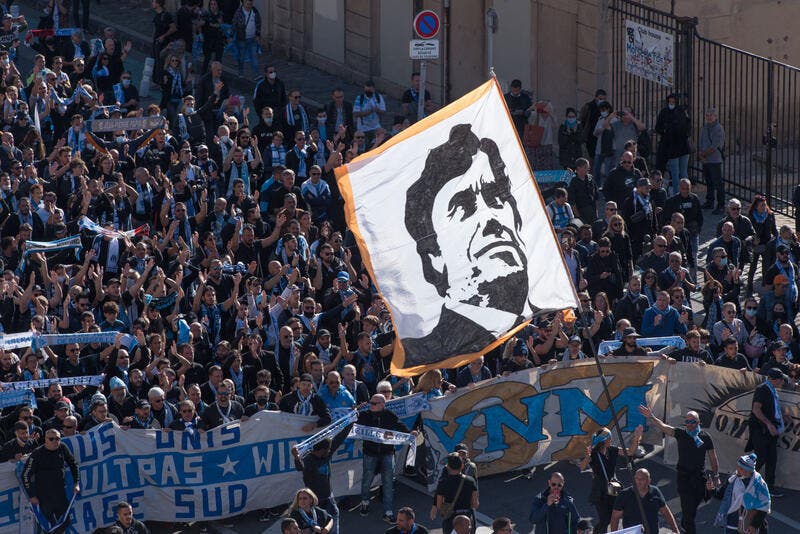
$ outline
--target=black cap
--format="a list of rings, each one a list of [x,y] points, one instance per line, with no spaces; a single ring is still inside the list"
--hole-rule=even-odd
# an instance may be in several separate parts
[[[581,518],[578,522],[576,526],[578,531],[579,530],[586,530],[592,528],[593,528],[592,518]]]
[[[331,334],[329,330],[325,329],[322,329],[318,331],[317,336],[319,338],[326,336],[330,336]]]
[[[776,251],[779,252],[789,252],[789,248],[784,244],[779,244],[778,246],[777,244]]]
[[[628,327],[623,330],[622,334],[622,338],[631,336],[636,337],[641,337],[636,331],[636,329],[632,327]]]
[[[55,405],[55,410],[62,410],[64,409],[69,410],[70,408],[70,404],[65,401],[61,400],[63,401],[58,401]]]
[[[468,448],[464,443],[460,443],[456,445],[454,449],[454,452],[460,452],[465,451],[463,452],[468,452]]]
[[[777,340],[771,343],[769,348],[770,352],[780,349],[787,349],[788,345],[781,340]]]
[[[643,177],[638,179],[636,185],[637,187],[644,186],[651,186],[650,181],[647,177]]]
[[[313,378],[311,374],[307,373],[302,373],[299,378],[300,382],[304,382],[305,381],[314,383],[313,382]]]
[[[151,406],[148,400],[144,399],[138,399],[135,404],[135,407],[141,409],[148,408],[152,407]]]
[[[769,369],[767,373],[767,377],[771,380],[783,380],[785,383],[789,381],[789,377],[778,368],[774,367]]]

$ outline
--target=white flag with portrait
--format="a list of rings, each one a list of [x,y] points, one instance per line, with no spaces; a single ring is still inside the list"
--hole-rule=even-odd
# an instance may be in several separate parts
[[[392,368],[395,375],[413,375],[431,368],[460,366],[501,344],[534,315],[577,306],[577,298],[541,196],[510,117],[499,84],[493,79],[336,171],[349,226],[355,237],[365,264],[391,313],[396,334]]]

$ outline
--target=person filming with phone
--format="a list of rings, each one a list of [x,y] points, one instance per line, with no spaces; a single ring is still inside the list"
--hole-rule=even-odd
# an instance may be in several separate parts
[[[580,517],[573,499],[565,490],[565,478],[561,473],[553,471],[548,482],[548,487],[534,497],[529,520],[535,525],[535,532],[541,532],[571,534],[577,534],[577,527]]]

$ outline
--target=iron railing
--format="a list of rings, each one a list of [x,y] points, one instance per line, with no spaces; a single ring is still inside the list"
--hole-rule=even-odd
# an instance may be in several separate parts
[[[791,202],[800,167],[800,88],[800,69],[705,38],[697,34],[697,19],[681,17],[628,0],[612,0],[610,7],[612,34],[611,89],[609,93],[615,106],[629,105],[651,130],[668,94],[679,94],[680,104],[687,107],[692,121],[693,142],[696,146],[703,125],[705,108],[715,107],[726,134],[725,161],[723,171],[728,195],[738,197],[746,203],[757,193],[767,195],[774,210],[787,215],[794,215]],[[673,86],[665,86],[625,71],[625,20],[630,20],[673,35],[675,46]],[[690,173],[692,180],[702,182],[702,168],[693,153],[690,163]],[[654,154],[658,141],[657,136],[653,136]]]

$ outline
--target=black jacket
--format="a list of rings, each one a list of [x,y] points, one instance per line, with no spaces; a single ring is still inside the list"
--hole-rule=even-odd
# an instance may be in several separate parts
[[[318,415],[317,427],[324,427],[331,423],[331,419],[330,410],[320,396],[313,392],[310,400],[312,408],[311,415]],[[281,411],[291,413],[296,413],[296,409],[300,402],[299,396],[297,391],[293,391],[283,396],[279,404]]]
[[[272,84],[267,79],[263,78],[257,84],[253,96],[255,111],[260,115],[264,107],[270,107],[273,111],[273,115],[276,119],[283,116],[282,112],[287,104],[287,97],[284,83],[277,77]]]
[[[399,420],[398,416],[389,410],[384,409],[380,411],[369,410],[358,415],[357,423],[360,425],[384,429],[399,432],[408,433],[409,429],[403,422]],[[381,456],[394,454],[394,445],[387,445],[364,440],[363,443],[363,451],[365,455],[376,456]]]

